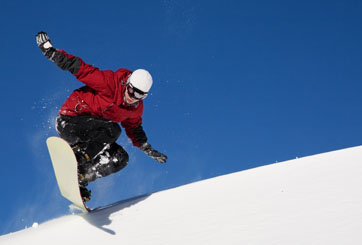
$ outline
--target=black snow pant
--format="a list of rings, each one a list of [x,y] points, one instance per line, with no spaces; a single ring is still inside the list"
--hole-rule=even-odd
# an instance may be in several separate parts
[[[91,160],[91,165],[89,168],[93,169],[94,174],[90,177],[89,181],[93,181],[97,178],[106,176],[119,171],[125,167],[128,163],[129,157],[126,151],[119,145],[116,142],[121,133],[121,129],[118,123],[106,119],[89,116],[67,116],[59,114],[56,121],[56,128],[61,138],[67,141],[73,148],[77,146],[87,153]]]

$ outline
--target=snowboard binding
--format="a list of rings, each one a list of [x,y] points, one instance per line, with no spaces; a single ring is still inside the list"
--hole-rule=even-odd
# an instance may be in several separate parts
[[[92,166],[92,162],[90,157],[89,156],[79,145],[76,145],[72,147],[72,148],[77,160],[78,166],[78,180],[80,191],[82,198],[83,202],[87,202],[90,201],[91,197],[91,191],[86,188],[89,182],[86,174],[91,167]]]
[[[72,147],[74,153],[76,157],[79,166],[80,165],[86,165],[86,164],[91,162],[91,158],[90,157],[85,151],[85,150],[78,145],[76,145]]]
[[[91,197],[91,190],[88,190],[86,187],[80,186],[80,191],[82,198],[82,199],[84,203],[90,201]]]

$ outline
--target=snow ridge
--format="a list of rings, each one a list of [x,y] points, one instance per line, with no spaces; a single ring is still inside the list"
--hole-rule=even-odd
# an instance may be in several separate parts
[[[362,191],[362,146],[346,149],[288,161],[222,176],[135,198],[100,208],[89,214],[69,215],[34,226],[28,229],[0,237],[1,245],[19,244],[91,244],[217,244],[362,244],[362,238]]]

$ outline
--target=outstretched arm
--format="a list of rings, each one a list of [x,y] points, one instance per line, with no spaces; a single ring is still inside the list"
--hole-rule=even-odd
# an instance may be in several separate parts
[[[54,62],[57,66],[63,70],[67,70],[71,72],[73,74],[77,74],[82,63],[80,58],[71,55],[67,55],[64,51],[59,51],[54,48],[47,33],[43,32],[39,32],[36,36],[37,45],[41,50],[44,55],[50,60]]]
[[[38,46],[41,50],[44,55],[50,60],[54,62],[57,66],[63,70],[67,70],[77,77],[78,80],[84,83],[90,87],[100,92],[107,91],[107,93],[112,86],[112,84],[108,84],[113,80],[106,78],[111,78],[114,72],[108,71],[100,71],[98,68],[85,63],[82,59],[73,55],[69,54],[62,50],[56,49],[53,46],[47,33],[43,32],[39,32],[36,36],[36,41]]]

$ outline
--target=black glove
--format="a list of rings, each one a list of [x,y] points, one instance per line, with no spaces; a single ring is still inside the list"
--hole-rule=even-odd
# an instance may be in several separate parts
[[[152,158],[161,163],[165,163],[167,159],[167,156],[159,152],[152,148],[152,146],[148,143],[147,142],[140,146],[139,149]]]
[[[41,50],[42,52],[48,59],[52,60],[56,51],[53,47],[50,40],[48,35],[44,32],[39,32],[36,36],[36,41],[38,46]]]

